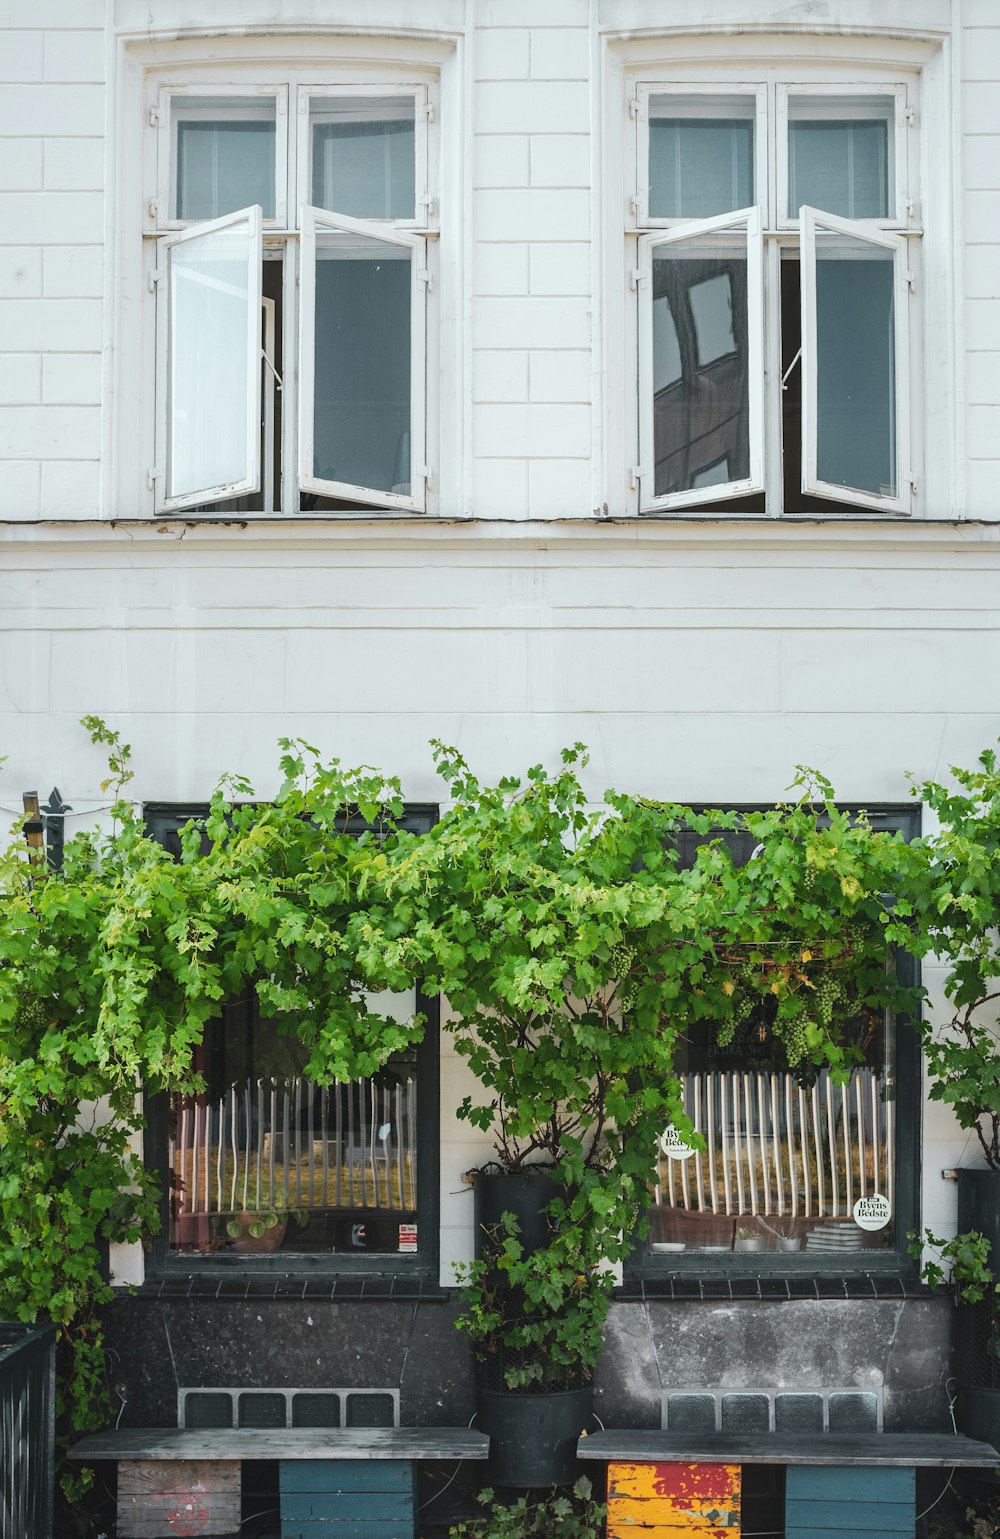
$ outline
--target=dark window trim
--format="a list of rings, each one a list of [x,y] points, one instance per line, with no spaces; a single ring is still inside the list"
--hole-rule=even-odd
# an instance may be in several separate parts
[[[169,1190],[163,1180],[159,1204],[160,1228],[146,1257],[145,1280],[152,1284],[185,1278],[204,1284],[251,1277],[334,1281],[337,1277],[428,1281],[437,1284],[440,1258],[440,1094],[439,999],[426,996],[417,988],[416,1009],[426,1017],[425,1036],[417,1051],[417,1177],[418,1251],[414,1254],[281,1253],[242,1255],[219,1252],[200,1257],[172,1253],[169,1248]],[[144,1164],[162,1173],[167,1169],[167,1094],[144,1096],[146,1122],[143,1147]],[[143,806],[146,828],[155,839],[208,812],[207,804],[152,802]],[[399,825],[410,832],[425,833],[439,818],[439,807],[430,803],[407,803]],[[360,833],[371,827],[356,813],[344,824],[347,832]]]
[[[697,1286],[696,1278],[710,1277],[727,1289],[732,1280],[779,1278],[829,1281],[834,1273],[838,1279],[865,1277],[896,1278],[901,1284],[916,1282],[918,1264],[906,1253],[906,1235],[919,1227],[922,1103],[920,1035],[906,1016],[898,1016],[895,1024],[896,1106],[896,1247],[884,1252],[846,1252],[833,1266],[829,1257],[820,1265],[818,1256],[806,1253],[762,1252],[751,1256],[745,1253],[692,1253],[665,1258],[648,1253],[638,1240],[624,1267],[625,1286],[671,1282],[676,1279]],[[918,803],[870,805],[838,802],[838,809],[856,816],[864,811],[875,828],[903,832],[909,841],[921,833],[921,809]],[[911,986],[920,982],[919,964],[909,956],[898,956],[899,976],[904,985]],[[758,803],[728,803],[723,806],[700,805],[692,809],[700,813],[709,811],[750,812],[763,810]]]

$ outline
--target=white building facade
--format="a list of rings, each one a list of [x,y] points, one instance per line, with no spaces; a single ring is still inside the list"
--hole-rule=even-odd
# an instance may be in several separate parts
[[[102,767],[77,721],[100,713],[134,744],[137,796],[165,816],[203,802],[224,769],[240,770],[266,795],[285,733],[397,774],[414,805],[441,802],[427,739],[454,742],[485,778],[518,771],[579,739],[591,746],[591,783],[710,806],[773,803],[803,762],[827,774],[845,803],[900,812],[914,777],[940,777],[996,739],[1000,666],[1000,15],[993,0],[703,0],[698,17],[676,0],[172,0],[2,0],[0,7],[0,694],[5,802],[58,783],[78,820],[100,811]],[[652,1419],[671,1384],[865,1386],[884,1390],[886,1425],[939,1425],[948,1316],[908,1291],[903,1262],[864,1303],[836,1293],[785,1305],[796,1328],[775,1334],[767,1304],[688,1300],[644,1261],[615,1309],[604,1388],[613,1416]],[[443,1400],[405,1382],[402,1319],[383,1317],[384,1378],[363,1344],[363,1381],[403,1389],[405,1419],[462,1412],[467,1372],[445,1336],[453,1262],[472,1255],[471,1203],[460,1177],[489,1153],[455,1117],[468,1072],[443,1041],[435,1065],[433,1236],[418,1217],[424,1269],[421,1351],[453,1356]],[[940,1177],[966,1154],[966,1137],[916,1089],[922,1124],[907,1153],[911,1222],[954,1227],[954,1188]],[[189,1257],[114,1256],[115,1276],[144,1286],[126,1307],[171,1340],[166,1285],[198,1273]],[[233,1299],[227,1327],[242,1343],[232,1383],[305,1383],[239,1324]],[[189,1318],[177,1384],[218,1384],[216,1327]],[[832,1365],[783,1343],[832,1333],[842,1344]],[[151,1377],[136,1401],[163,1415]],[[677,1358],[676,1325],[700,1310]],[[704,1255],[687,1282],[716,1275]]]

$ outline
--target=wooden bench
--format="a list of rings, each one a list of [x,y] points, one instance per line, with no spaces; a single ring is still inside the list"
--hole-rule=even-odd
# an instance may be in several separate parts
[[[579,1439],[578,1458],[608,1463],[608,1539],[675,1539],[681,1527],[687,1539],[736,1539],[740,1532],[742,1466],[756,1464],[786,1466],[785,1539],[914,1539],[916,1515],[915,1470],[922,1467],[981,1469],[1000,1465],[1000,1455],[991,1445],[952,1435],[890,1433],[854,1434],[746,1434],[611,1430]]]
[[[483,1460],[489,1455],[489,1437],[467,1428],[296,1429],[165,1429],[110,1430],[82,1439],[69,1453],[77,1462],[118,1461],[118,1533],[121,1539],[170,1539],[183,1531],[202,1536],[229,1535],[240,1527],[240,1470],[243,1461],[271,1460],[279,1462],[281,1539],[355,1539],[362,1519],[365,1539],[414,1539],[416,1516],[415,1463],[433,1460]]]

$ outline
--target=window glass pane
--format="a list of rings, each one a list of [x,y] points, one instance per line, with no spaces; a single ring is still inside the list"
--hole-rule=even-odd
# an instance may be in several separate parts
[[[789,175],[788,215],[796,217],[802,204],[849,218],[888,218],[896,213],[890,201],[892,98],[849,102],[794,96],[789,100],[788,153]]]
[[[656,496],[749,477],[749,435],[747,257],[744,234],[696,237],[654,249],[652,267],[653,297],[653,434]]]
[[[170,1097],[169,1141],[172,1188],[170,1245],[175,1252],[411,1254],[416,1250],[417,1130],[416,1050],[394,1056],[375,1077],[320,1088],[305,1076],[306,1051],[259,1014],[254,999],[226,1006],[221,1020],[208,1025],[197,1062],[206,1082],[205,1095]],[[401,1020],[412,1015],[413,997],[394,999]],[[382,995],[377,1007],[389,1013],[390,1005]]]
[[[315,296],[314,473],[317,478],[404,495],[410,495],[411,423],[411,249],[368,238],[320,231],[317,235]]]
[[[649,105],[649,215],[654,218],[702,218],[750,206],[754,200],[753,135],[754,99],[749,97],[696,99],[653,95]]]
[[[176,123],[175,219],[210,219],[259,203],[265,218],[275,218],[275,100],[228,98],[186,98],[173,104]]]
[[[249,291],[249,223],[240,221],[225,229],[193,237],[168,249],[167,497],[174,498],[247,480],[249,449],[247,430],[249,304],[256,304]]]
[[[312,99],[312,201],[315,206],[357,218],[409,220],[415,219],[415,99],[411,97],[367,98],[345,97]]]
[[[834,233],[816,232],[817,391],[817,476],[823,482],[887,497],[897,496],[894,270],[893,252]]]

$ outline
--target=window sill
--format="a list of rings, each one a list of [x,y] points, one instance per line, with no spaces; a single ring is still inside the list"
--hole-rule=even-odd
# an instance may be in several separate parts
[[[446,1302],[453,1295],[432,1280],[419,1278],[362,1276],[348,1277],[308,1277],[286,1273],[279,1275],[235,1273],[221,1277],[217,1270],[213,1275],[180,1274],[150,1279],[134,1290],[134,1296],[142,1300],[243,1300],[286,1302],[290,1300],[372,1302]]]

